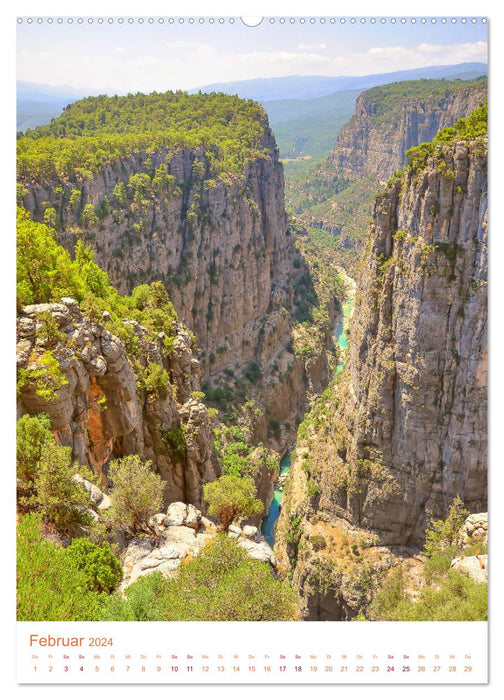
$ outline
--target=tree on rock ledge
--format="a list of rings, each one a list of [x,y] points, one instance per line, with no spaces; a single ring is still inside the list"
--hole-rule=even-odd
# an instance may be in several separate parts
[[[223,531],[227,530],[234,520],[239,517],[246,518],[262,513],[264,507],[262,502],[256,498],[257,493],[254,481],[249,477],[239,477],[232,475],[224,475],[218,479],[205,485],[203,489],[204,497],[208,504],[208,514],[218,516]]]
[[[112,525],[131,536],[143,533],[150,533],[149,518],[160,510],[162,506],[162,495],[165,482],[151,468],[151,461],[143,462],[138,455],[129,455],[111,462],[108,476],[114,485],[111,494],[112,507],[108,516]]]

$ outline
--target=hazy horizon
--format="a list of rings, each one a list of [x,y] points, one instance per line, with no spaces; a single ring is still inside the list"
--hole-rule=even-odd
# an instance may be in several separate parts
[[[431,23],[388,23],[342,24],[329,22],[270,24],[267,17],[258,27],[247,27],[237,17],[234,23],[189,23],[187,17],[183,23],[122,23],[74,22],[30,24],[23,22],[17,26],[17,78],[19,82],[33,83],[51,88],[93,93],[147,92],[173,90],[192,90],[214,83],[297,76],[338,77],[362,76],[436,66],[454,65],[469,62],[487,62],[487,25],[481,22]]]

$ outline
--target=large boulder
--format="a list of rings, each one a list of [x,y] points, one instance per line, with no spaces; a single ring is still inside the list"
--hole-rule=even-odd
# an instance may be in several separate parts
[[[239,546],[246,550],[249,556],[254,559],[271,564],[271,566],[276,567],[278,562],[271,548],[264,539],[257,542],[241,537],[237,541]]]
[[[202,516],[201,512],[191,504],[187,504],[180,502],[176,502],[169,505],[167,511],[166,516],[163,523],[165,527],[180,526],[185,526],[197,530],[200,524]]]
[[[451,563],[451,569],[462,571],[466,573],[471,579],[477,583],[486,583],[488,580],[488,555],[474,555],[476,556],[462,557],[456,557]]]

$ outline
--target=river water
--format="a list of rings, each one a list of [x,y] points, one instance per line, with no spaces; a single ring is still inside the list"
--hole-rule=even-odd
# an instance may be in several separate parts
[[[263,535],[271,547],[274,545],[276,524],[280,513],[283,492],[278,490],[274,490],[273,499],[267,515],[263,521],[261,529]],[[354,304],[353,299],[348,299],[343,306],[343,313],[339,321],[334,328],[333,334],[338,347],[343,350],[342,357],[343,361],[338,364],[336,370],[336,376],[340,373],[344,366],[345,352],[348,347],[345,331],[348,319],[351,317]],[[280,475],[289,472],[291,465],[291,455],[294,445],[284,455],[280,462]]]

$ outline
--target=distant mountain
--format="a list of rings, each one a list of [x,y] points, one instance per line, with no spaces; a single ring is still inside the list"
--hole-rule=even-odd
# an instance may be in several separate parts
[[[17,115],[16,122],[18,132],[47,123],[53,118],[58,116],[67,105],[81,98],[89,95],[90,91],[84,91],[68,86],[57,87],[27,82],[17,82]]]
[[[406,74],[409,80],[418,79],[418,74],[425,72],[421,77],[431,79],[470,79],[487,74],[487,65],[480,63],[470,63],[453,66],[446,66],[351,78],[329,78],[331,82],[340,81],[340,86],[346,81],[359,81],[360,87],[350,90],[342,89],[320,97],[300,98],[303,93],[305,78],[301,76],[285,79],[270,79],[278,86],[279,81],[286,81],[283,87],[290,89],[287,83],[294,79],[300,81],[296,99],[276,99],[263,101],[280,150],[281,158],[297,158],[303,156],[323,156],[331,151],[341,128],[355,113],[355,100],[364,90],[402,81],[401,76]],[[254,81],[243,81],[247,83]]]
[[[292,143],[292,134],[303,141],[306,122],[311,120],[310,109],[315,109],[315,120],[324,115],[317,111],[323,109],[322,103],[311,106],[308,102],[302,105],[301,100],[312,100],[339,93],[343,105],[348,104],[348,91],[355,91],[355,97],[365,89],[396,81],[430,78],[468,79],[487,74],[487,64],[474,62],[448,66],[439,66],[363,76],[341,76],[337,77],[317,76],[290,76],[279,78],[265,78],[213,84],[189,90],[190,93],[220,91],[259,101],[266,104],[271,123],[281,143],[281,153],[289,153],[293,147],[298,154],[302,149]],[[59,115],[66,105],[86,96],[97,94],[96,91],[84,90],[66,86],[57,87],[33,83],[19,82],[17,88],[17,131],[24,131],[46,123]],[[329,151],[333,144],[327,147],[323,136],[326,126],[323,118],[322,123],[315,121],[313,129],[322,136],[323,146],[316,144],[309,153],[319,153]],[[353,106],[341,122],[341,109],[330,99],[327,105],[329,111],[336,110],[337,129],[353,115]],[[296,100],[296,104],[279,104],[275,106],[272,101]],[[304,125],[294,124],[288,126],[287,122],[303,119]],[[285,123],[283,129],[278,131],[279,119]],[[292,108],[292,120],[286,116]]]
[[[193,93],[200,91],[205,92],[220,91],[231,94],[236,94],[243,98],[253,99],[262,102],[287,99],[312,99],[337,92],[349,90],[362,90],[392,82],[425,78],[444,78],[455,79],[462,76],[467,79],[487,74],[487,64],[479,62],[472,62],[446,66],[430,66],[421,68],[361,76],[289,76],[277,78],[261,78],[239,81],[215,83],[188,91]]]
[[[262,102],[269,116],[269,122],[273,129],[280,152],[281,158],[294,158],[304,155],[316,156],[327,154],[332,150],[339,130],[351,117],[355,111],[355,102],[361,90],[348,90],[321,97],[310,99],[277,100]]]

